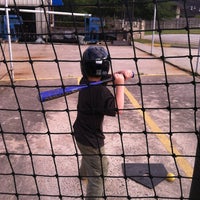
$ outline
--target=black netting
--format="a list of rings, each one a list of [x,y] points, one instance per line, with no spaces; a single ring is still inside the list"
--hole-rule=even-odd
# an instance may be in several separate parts
[[[102,176],[104,193],[102,199],[198,199],[199,194],[195,188],[199,187],[199,152],[197,146],[198,139],[200,95],[199,78],[199,25],[198,17],[191,16],[194,9],[200,9],[199,3],[195,1],[136,1],[63,1],[65,7],[53,7],[50,1],[42,0],[35,5],[27,6],[22,2],[14,0],[13,3],[8,0],[8,7],[0,1],[1,25],[0,93],[0,200],[51,199],[84,199],[86,194],[87,181],[83,180],[80,173],[81,155],[73,135],[73,124],[76,117],[78,92],[42,102],[40,98],[40,92],[59,88],[63,90],[67,87],[77,85],[81,76],[80,63],[84,50],[90,45],[104,46],[108,50],[111,61],[111,74],[119,70],[130,69],[135,73],[135,77],[126,81],[125,86],[125,106],[122,114],[115,117],[106,117],[104,122],[105,146],[105,154],[109,161],[109,171],[106,177]],[[174,4],[171,8],[180,10],[179,17],[167,19],[163,17],[164,8],[168,9],[169,4]],[[98,18],[98,30],[87,31],[90,16]],[[147,9],[151,8],[151,20],[139,18],[139,8]],[[165,180],[168,172],[174,173],[175,181],[169,182]],[[115,88],[110,82],[107,87],[115,94]],[[10,21],[10,32],[7,28],[6,14]],[[15,16],[15,23],[9,16]],[[193,168],[195,172],[193,177]]]

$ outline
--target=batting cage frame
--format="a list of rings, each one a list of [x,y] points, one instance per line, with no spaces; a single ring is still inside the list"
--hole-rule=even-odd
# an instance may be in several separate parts
[[[7,0],[0,1],[1,23],[0,34],[1,38],[0,81],[0,200],[21,200],[92,199],[117,199],[121,200],[126,199],[182,199],[198,200],[200,195],[199,166],[200,84],[198,67],[199,63],[200,40],[199,36],[198,17],[192,16],[191,8],[200,6],[197,2],[186,0],[130,0],[112,1],[96,0],[80,1],[63,0],[64,7],[53,6],[55,1],[42,0],[34,1]],[[124,108],[116,111],[116,117],[105,116],[103,125],[104,143],[105,149],[85,147],[77,142],[74,133],[74,124],[79,110],[77,106],[80,91],[85,91],[103,86],[109,89],[117,104],[117,87],[124,86]],[[84,73],[81,67],[85,50],[90,46],[103,47],[108,53],[110,65],[109,76],[102,80],[90,83],[79,84]],[[82,175],[82,163],[85,158],[90,161],[96,157],[102,171],[96,175],[87,174]],[[103,191],[102,195],[94,194],[90,196],[88,186],[96,179],[100,180]],[[124,84],[115,84],[116,78],[114,78],[116,73],[123,76],[125,80]],[[162,14],[169,9],[177,15],[169,19]],[[133,72],[129,79],[124,71]],[[108,165],[108,172],[104,172],[104,165]],[[106,60],[96,60],[97,64]],[[81,153],[84,147],[85,154]],[[147,20],[147,15],[152,20]]]

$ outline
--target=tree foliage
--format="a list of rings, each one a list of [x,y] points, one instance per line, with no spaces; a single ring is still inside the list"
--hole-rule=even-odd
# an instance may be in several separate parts
[[[157,19],[159,19],[174,18],[176,15],[176,3],[171,1],[162,1],[164,2],[159,1],[159,3],[155,3],[155,5],[152,0],[135,0],[134,3],[134,18],[139,19],[137,18],[141,19],[152,20],[154,15],[154,9],[156,6],[157,14]]]
[[[64,6],[59,8],[61,9],[59,10],[64,10],[70,12],[90,13],[94,16],[112,17],[114,16],[120,18],[128,17],[134,19],[144,19],[149,20],[153,19],[154,11],[154,4],[152,0],[63,0]],[[157,19],[171,18],[175,17],[176,13],[176,8],[175,10],[176,3],[171,1],[160,1],[156,4],[157,12]]]
[[[64,6],[59,9],[64,10],[71,12],[89,13],[95,16],[112,16],[117,14],[117,15],[122,13],[121,9],[123,8],[121,7],[123,3],[121,2],[124,0],[63,0]]]

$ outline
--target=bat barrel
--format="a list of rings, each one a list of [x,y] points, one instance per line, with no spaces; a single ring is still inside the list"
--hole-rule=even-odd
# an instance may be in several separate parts
[[[62,96],[71,94],[79,91],[86,88],[93,86],[98,85],[109,82],[114,80],[114,78],[110,75],[107,79],[95,82],[93,82],[89,84],[83,84],[75,86],[70,86],[63,88],[62,87],[60,88],[50,90],[46,91],[40,92],[40,96],[39,98],[41,102],[47,101],[50,100],[61,97]],[[134,76],[134,72],[132,76],[131,78],[135,77]]]
[[[57,89],[51,90],[40,92],[40,99],[42,102],[57,98],[61,96],[62,96],[62,95],[64,92],[63,88],[59,88]]]

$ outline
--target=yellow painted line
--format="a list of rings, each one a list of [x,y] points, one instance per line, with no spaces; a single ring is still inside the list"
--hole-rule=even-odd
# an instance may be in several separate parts
[[[33,76],[33,78],[26,77],[28,78],[15,78],[14,81],[35,81],[36,80]],[[46,78],[37,78],[37,81],[42,81],[45,80],[43,81],[48,80],[61,80],[58,76],[57,78],[55,77],[48,77]],[[63,77],[63,81],[65,79],[73,79],[71,78],[75,79],[78,77],[76,77],[70,76],[72,77]],[[10,81],[10,79],[8,78],[4,78],[0,79],[0,81]]]
[[[181,156],[181,154],[176,148],[175,146],[171,147],[171,143],[169,139],[166,135],[162,134],[155,134],[160,141],[166,149],[170,154],[174,153],[177,156]],[[184,172],[187,175],[185,176],[192,177],[193,175],[193,169],[191,165],[185,158],[181,157],[175,157],[176,161],[179,166]],[[145,121],[148,125],[149,127],[153,132],[162,133],[162,131],[154,121],[149,115],[146,111],[144,114]],[[135,108],[142,108],[135,98],[133,96],[128,90],[129,89],[125,88],[125,93],[126,95],[129,99],[132,104]],[[142,110],[138,110],[139,114],[140,112],[141,116],[143,116],[143,112]],[[172,149],[173,147],[173,151],[172,153]]]
[[[82,77],[78,77],[77,80],[77,85],[79,85],[81,78]]]
[[[176,73],[172,74],[167,74],[167,76],[189,76],[189,74],[185,73]],[[143,77],[148,76],[146,77],[151,76],[165,76],[165,74],[142,74],[141,72],[140,76]],[[137,75],[138,77],[138,74],[134,74]]]
[[[14,80],[17,81],[35,81],[35,78],[33,77],[27,77],[21,78],[17,78],[17,75]],[[44,78],[40,77],[42,78],[37,78],[37,81],[50,80],[60,80],[60,77],[42,77]],[[140,74],[141,78],[143,75],[143,77],[148,76],[164,76],[164,74]],[[10,81],[9,77],[7,76],[9,75],[4,76],[4,74],[1,78],[0,76],[0,81]],[[179,74],[168,74],[168,76],[172,76],[177,75],[175,76],[179,75],[177,76],[189,75],[186,73],[183,73]],[[63,79],[78,78],[76,79],[80,80],[80,77],[70,76],[68,77],[63,77]],[[135,76],[138,76],[138,74],[135,74]]]

